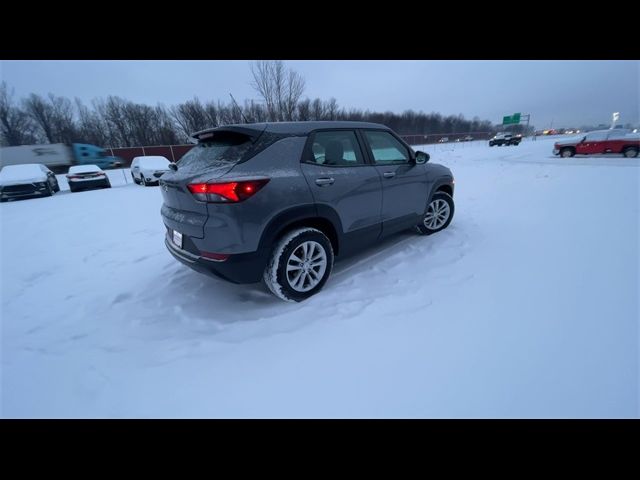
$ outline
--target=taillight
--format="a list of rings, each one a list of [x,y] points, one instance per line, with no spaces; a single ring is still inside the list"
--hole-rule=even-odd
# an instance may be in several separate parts
[[[218,202],[231,203],[240,202],[252,196],[262,188],[270,179],[261,179],[259,180],[242,181],[219,183],[205,183],[189,184],[188,189],[198,201],[209,202]]]
[[[216,261],[218,262],[222,262],[226,260],[230,257],[230,254],[223,254],[207,252],[201,251],[203,252],[200,252],[201,256],[210,260]]]

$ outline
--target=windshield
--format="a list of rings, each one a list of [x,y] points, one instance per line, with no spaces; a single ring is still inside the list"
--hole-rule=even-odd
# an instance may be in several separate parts
[[[179,160],[178,164],[180,168],[201,168],[222,163],[238,163],[248,151],[252,144],[250,136],[241,133],[231,132],[217,132],[214,139],[203,141],[196,145]]]
[[[42,169],[42,166],[38,164],[23,164],[21,165],[14,165],[6,166],[0,170],[0,181],[4,180],[5,181],[23,180],[42,177],[45,175]]]
[[[145,157],[140,159],[140,166],[145,168],[154,169],[168,169],[170,163],[169,160],[164,157],[160,156],[156,156],[154,157]]]

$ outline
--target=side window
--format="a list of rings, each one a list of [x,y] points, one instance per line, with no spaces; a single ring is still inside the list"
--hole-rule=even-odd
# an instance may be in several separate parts
[[[397,140],[394,136],[387,132],[381,131],[363,131],[372,151],[374,160],[376,164],[403,163],[408,163],[410,159],[409,153],[406,147]]]
[[[610,140],[619,140],[624,139],[626,135],[626,131],[622,131],[618,130],[619,131],[612,130],[614,131],[610,132],[607,139]]]
[[[607,136],[607,132],[594,132],[586,135],[586,142],[595,142],[602,141],[606,140]]]
[[[361,165],[365,163],[354,132],[352,131],[322,131],[314,134],[311,147],[311,156],[307,160],[308,163],[336,166],[348,166]]]

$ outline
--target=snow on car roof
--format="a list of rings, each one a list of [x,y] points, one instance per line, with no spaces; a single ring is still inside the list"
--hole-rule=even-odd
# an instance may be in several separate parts
[[[170,162],[166,157],[162,156],[145,156],[143,157],[137,157],[141,166],[147,166],[151,168],[167,168]]]
[[[85,173],[98,172],[102,172],[101,168],[95,165],[77,165],[69,168],[69,173]]]
[[[0,171],[0,181],[6,181],[29,180],[43,177],[45,174],[42,169],[42,164],[22,164],[20,165],[10,165],[3,167]]]

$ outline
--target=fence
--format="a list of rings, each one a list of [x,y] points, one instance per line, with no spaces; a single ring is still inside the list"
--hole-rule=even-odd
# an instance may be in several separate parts
[[[474,140],[489,140],[494,134],[494,132],[467,132],[461,133],[457,132],[458,133],[421,134],[407,135],[399,135],[410,145],[434,144],[438,143]]]
[[[147,146],[137,147],[129,147],[109,148],[110,154],[121,158],[125,161],[124,167],[129,167],[133,159],[138,156],[149,156],[154,155],[163,156],[174,162],[180,160],[195,144],[183,144],[181,145]],[[494,134],[491,132],[459,132],[453,133],[399,135],[410,145],[435,144],[439,143],[471,140],[488,140]]]
[[[116,156],[121,158],[125,161],[124,167],[129,167],[133,159],[138,156],[163,156],[173,162],[177,161],[189,151],[195,144],[187,144],[185,145],[174,145],[154,146],[132,147],[109,148],[107,149],[112,156]]]

